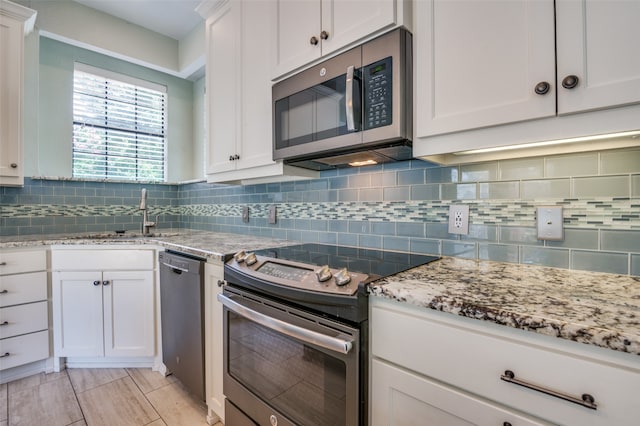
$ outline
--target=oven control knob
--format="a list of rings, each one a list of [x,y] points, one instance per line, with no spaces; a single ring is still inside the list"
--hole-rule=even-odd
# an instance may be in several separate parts
[[[343,286],[347,284],[351,281],[351,276],[347,270],[347,268],[341,268],[335,275],[335,281],[337,286]]]
[[[234,255],[234,259],[235,259],[237,263],[241,263],[245,261],[246,256],[247,256],[245,251],[243,250],[241,250]]]
[[[256,263],[258,260],[255,254],[256,253],[248,253],[244,259],[247,266],[250,266]]]
[[[329,265],[324,265],[319,269],[315,271],[315,273],[319,282],[324,282],[332,278],[332,273],[328,266]]]
[[[276,416],[275,415],[271,415],[270,418],[270,424],[273,426],[277,426],[278,422],[278,420]]]

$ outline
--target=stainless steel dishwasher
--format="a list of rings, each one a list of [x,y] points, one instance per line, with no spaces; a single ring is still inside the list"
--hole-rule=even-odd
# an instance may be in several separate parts
[[[168,370],[177,378],[191,394],[203,401],[205,400],[204,359],[204,286],[203,276],[204,260],[196,257],[169,251],[159,252],[162,340],[163,361]]]

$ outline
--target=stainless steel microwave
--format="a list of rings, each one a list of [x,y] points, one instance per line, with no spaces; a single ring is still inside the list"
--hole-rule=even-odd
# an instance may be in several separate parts
[[[412,38],[410,33],[403,29],[397,29],[321,63],[275,84],[272,89],[273,99],[273,160],[283,159],[288,164],[316,170],[324,170],[341,167],[373,164],[412,158]]]

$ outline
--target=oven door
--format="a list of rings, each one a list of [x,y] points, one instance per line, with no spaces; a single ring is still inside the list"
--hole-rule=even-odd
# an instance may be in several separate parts
[[[223,387],[226,398],[248,417],[260,425],[313,425],[322,426],[357,425],[359,421],[359,331],[348,326],[227,286],[217,299],[224,305],[224,372]]]

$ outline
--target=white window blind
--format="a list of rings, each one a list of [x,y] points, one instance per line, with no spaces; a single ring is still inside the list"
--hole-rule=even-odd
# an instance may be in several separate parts
[[[149,82],[97,69],[81,64],[76,64],[74,72],[73,111],[73,176],[81,178],[113,179],[139,181],[165,181],[165,173],[166,87]]]

